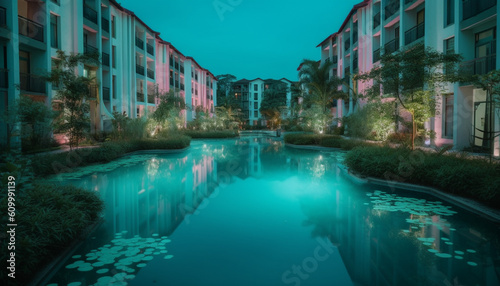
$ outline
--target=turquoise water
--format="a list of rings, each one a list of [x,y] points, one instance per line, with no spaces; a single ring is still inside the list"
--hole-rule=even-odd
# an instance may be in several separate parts
[[[236,140],[194,141],[190,150],[180,154],[149,155],[132,155],[105,165],[82,168],[76,173],[62,175],[53,179],[97,191],[105,201],[104,221],[70,256],[50,280],[49,285],[344,285],[500,285],[500,226],[446,202],[425,194],[354,184],[337,167],[343,153],[296,150],[284,147],[281,142],[270,139],[249,137]]]

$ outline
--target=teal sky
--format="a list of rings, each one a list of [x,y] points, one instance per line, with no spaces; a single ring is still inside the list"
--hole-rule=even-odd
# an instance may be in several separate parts
[[[216,75],[230,73],[239,78],[286,78],[297,81],[297,67],[304,58],[319,60],[320,52],[316,45],[329,35],[338,30],[348,13],[359,0],[251,0],[121,0],[122,6],[132,11],[153,29],[160,32],[162,39],[170,42],[185,55],[194,57],[198,63]]]

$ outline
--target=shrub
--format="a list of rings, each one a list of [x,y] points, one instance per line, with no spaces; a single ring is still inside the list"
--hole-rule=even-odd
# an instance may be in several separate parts
[[[381,141],[385,141],[387,137],[395,128],[395,123],[393,118],[394,108],[393,103],[370,102],[366,105],[349,116],[344,118],[344,124],[347,125],[347,133],[352,137]]]
[[[361,175],[375,177],[388,180],[394,180],[435,187],[443,191],[467,197],[473,198],[496,207],[500,209],[500,191],[499,178],[500,164],[492,165],[483,160],[471,159],[453,155],[441,155],[437,153],[430,153],[419,150],[412,151],[405,148],[394,149],[389,147],[368,147],[356,148],[346,154],[345,163],[348,167]]]
[[[233,130],[213,131],[196,131],[186,130],[182,132],[183,134],[190,137],[194,139],[205,138],[231,138],[238,137],[239,135],[238,131]]]

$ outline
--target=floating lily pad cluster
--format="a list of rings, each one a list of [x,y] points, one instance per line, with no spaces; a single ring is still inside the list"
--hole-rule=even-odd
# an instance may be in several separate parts
[[[401,211],[415,216],[417,218],[409,218],[405,221],[410,224],[409,229],[404,229],[403,233],[409,233],[413,230],[417,230],[429,226],[433,226],[442,232],[445,229],[451,231],[456,231],[446,219],[441,216],[451,216],[457,213],[451,209],[451,206],[445,206],[439,201],[428,201],[424,199],[420,199],[407,197],[402,197],[377,190],[372,193],[365,194],[371,199],[371,203],[374,205],[373,209],[376,210],[392,212]],[[429,247],[428,251],[438,257],[443,258],[453,258],[460,260],[464,259],[464,254],[473,254],[477,251],[470,249],[464,251],[456,250],[452,253],[444,253],[439,251],[434,248],[437,244],[436,239],[432,237],[427,238],[419,237],[418,240],[424,245]],[[452,246],[453,242],[447,237],[441,237],[441,244]],[[477,263],[467,260],[467,264],[471,266],[477,266]],[[369,206],[369,203],[364,204]]]
[[[152,238],[143,238],[136,235],[130,238],[124,238],[126,231],[121,233],[117,233],[111,243],[95,249],[84,255],[76,255],[72,257],[73,263],[66,265],[66,269],[74,269],[81,272],[95,272],[99,277],[95,285],[127,285],[127,280],[131,280],[135,278],[135,273],[142,268],[147,266],[147,262],[152,260],[157,256],[163,255],[163,259],[170,259],[175,256],[168,254],[165,244],[172,242],[165,236],[159,237],[159,235],[154,233]],[[81,282],[74,282],[76,286]],[[53,286],[58,284],[49,284]]]

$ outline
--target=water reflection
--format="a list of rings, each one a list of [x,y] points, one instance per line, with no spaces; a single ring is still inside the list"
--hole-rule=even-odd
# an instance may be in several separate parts
[[[75,281],[114,281],[127,282],[119,279],[131,279],[139,285],[148,284],[144,279],[137,282],[138,272],[153,260],[152,256],[171,252],[169,241],[172,235],[178,235],[176,250],[180,252],[186,247],[185,257],[177,255],[171,260],[179,264],[156,263],[158,271],[168,273],[173,285],[189,285],[178,272],[188,265],[200,263],[196,271],[206,271],[215,282],[232,275],[218,275],[216,270],[230,266],[223,260],[217,260],[221,263],[203,262],[210,248],[221,247],[219,240],[234,243],[239,267],[232,270],[253,272],[266,261],[279,258],[283,265],[265,269],[267,274],[254,274],[271,285],[276,285],[274,278],[280,281],[282,274],[297,258],[304,259],[312,250],[300,252],[296,249],[311,242],[300,236],[304,231],[310,238],[327,238],[337,248],[353,283],[357,285],[500,285],[499,227],[463,210],[422,194],[399,191],[395,193],[386,190],[352,184],[344,178],[337,166],[343,155],[338,153],[288,149],[279,141],[267,138],[248,138],[238,140],[194,141],[190,151],[175,155],[135,155],[107,165],[96,171],[95,166],[67,176],[70,182],[100,192],[106,204],[103,224],[75,254],[83,256],[90,253],[99,253],[108,248],[123,256],[129,255],[133,265],[108,265],[106,269],[114,275],[100,276],[98,271],[104,271],[99,264],[90,275],[86,261],[75,264],[79,257],[67,262],[74,267],[60,271],[53,280],[59,283],[67,283]],[[334,283],[324,272],[318,271],[300,285],[321,285]],[[238,229],[235,233],[215,233],[212,241],[207,237],[216,223],[229,224],[234,223]],[[249,253],[245,256],[238,239],[244,240],[245,249],[269,249],[265,256]],[[237,236],[239,232],[257,233],[267,238],[259,241]],[[232,216],[238,217],[239,213],[250,213],[251,220],[244,224],[232,221]],[[131,240],[138,245],[127,251],[113,247],[124,246]],[[294,246],[277,256],[272,253],[287,245]],[[192,227],[191,231],[179,232],[181,225]],[[191,248],[199,244],[203,246],[199,254]],[[266,205],[274,206],[274,210],[260,211]],[[293,230],[294,237],[286,233],[284,229]],[[82,266],[86,273],[75,274]],[[115,258],[112,262],[119,263],[123,258]],[[339,267],[325,262],[325,267]],[[219,256],[232,255],[231,250],[227,252]],[[258,285],[249,280],[246,285]],[[155,272],[144,276],[150,278]],[[103,260],[110,262],[110,256]],[[252,197],[247,196],[247,188]]]

